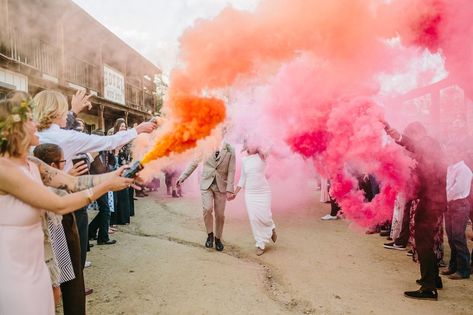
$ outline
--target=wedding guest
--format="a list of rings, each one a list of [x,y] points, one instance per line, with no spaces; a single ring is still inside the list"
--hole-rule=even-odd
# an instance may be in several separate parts
[[[446,179],[447,183],[446,190],[448,204],[445,216],[445,226],[451,253],[449,265],[447,269],[441,272],[442,275],[448,275],[450,279],[456,280],[461,279],[466,279],[470,277],[470,254],[467,245],[467,241],[465,233],[470,212],[470,202],[469,197],[473,175],[471,171],[462,158],[462,151],[459,145],[455,143],[451,143],[447,148],[449,165],[447,169],[447,175]]]
[[[324,177],[321,177],[320,180],[320,202],[325,203],[331,202],[330,201],[329,190],[329,186],[328,179]]]
[[[66,247],[61,246],[56,255],[59,259],[63,259],[67,260],[68,256],[72,269],[72,273],[73,277],[71,277],[70,270],[65,271],[64,275],[70,275],[66,278],[61,275],[60,287],[62,295],[63,307],[63,311],[65,315],[83,315],[86,313],[85,298],[85,289],[83,273],[81,262],[80,240],[76,223],[75,216],[71,213],[62,216],[62,225],[65,235]],[[47,164],[59,170],[63,170],[65,163],[64,156],[61,148],[54,144],[40,144],[34,150],[34,155]],[[57,195],[64,196],[67,192],[60,189],[52,189]],[[57,265],[67,265],[68,261],[61,263]],[[64,250],[65,248],[67,251],[67,256]]]
[[[54,143],[58,145],[63,149],[66,162],[65,169],[67,171],[72,168],[72,157],[80,153],[97,152],[108,150],[113,150],[118,147],[126,144],[133,140],[140,133],[147,133],[151,132],[156,128],[156,124],[151,122],[143,122],[135,128],[118,132],[111,136],[107,136],[103,137],[95,135],[90,135],[72,130],[65,130],[61,128],[66,126],[66,118],[68,106],[67,100],[65,96],[57,91],[46,90],[36,94],[34,98],[35,104],[33,111],[34,118],[38,125],[38,134],[41,143]]]
[[[109,235],[109,231],[110,215],[111,215],[108,198],[108,194],[106,194],[97,199],[98,209],[98,213],[95,217],[89,224],[88,233],[89,239],[97,239],[97,245],[112,245],[116,243],[116,240],[110,240]],[[111,170],[110,165],[115,163],[113,154],[108,151],[100,151],[91,164],[90,174],[103,174],[108,172]],[[104,136],[103,130],[94,130],[92,134]]]
[[[165,182],[167,190],[167,195],[171,195],[173,198],[177,198],[182,196],[182,187],[181,185],[177,186],[176,184],[177,182],[178,172],[175,168],[169,167],[163,170],[165,177]]]
[[[115,193],[115,210],[114,214],[112,218],[112,225],[125,225],[130,223],[130,218],[134,212],[134,201],[132,193],[133,188],[126,188],[123,190]],[[115,160],[118,167],[130,163],[132,159],[131,154],[131,147],[128,143],[120,147],[119,147],[114,150]],[[127,130],[127,126],[123,117],[116,120],[113,130],[114,130],[114,135]]]
[[[40,144],[36,133],[36,126],[31,117],[31,99],[25,93],[18,93],[0,102],[0,202],[2,206],[0,213],[0,282],[0,314],[55,314],[50,278],[44,257],[43,234],[41,224],[42,209],[61,214],[69,213],[89,203],[108,191],[120,189],[131,184],[133,180],[120,177],[116,173],[98,178],[89,178],[85,181],[72,177],[37,160],[27,159],[29,148]],[[45,185],[58,188],[63,187],[74,193],[61,197],[48,190]]]
[[[416,170],[415,169],[418,184],[416,194],[418,201],[416,206],[414,238],[420,264],[421,278],[417,281],[421,286],[419,290],[403,292],[407,298],[426,299],[438,300],[438,295],[437,288],[443,287],[439,274],[438,263],[436,255],[434,251],[437,228],[438,223],[440,222],[447,204],[446,195],[446,167],[444,159],[444,154],[438,142],[429,136],[424,126],[418,122],[414,122],[407,126],[403,136],[394,129],[386,125],[386,131],[397,143],[403,146],[410,152],[417,163]]]

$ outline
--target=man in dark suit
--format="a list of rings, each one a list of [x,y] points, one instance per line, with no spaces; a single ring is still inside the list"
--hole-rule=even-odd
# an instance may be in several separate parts
[[[421,286],[420,290],[412,291],[407,291],[404,293],[406,297],[421,299],[429,299],[438,300],[437,288],[442,288],[442,282],[439,276],[438,262],[434,250],[434,242],[436,230],[436,226],[442,216],[447,204],[446,195],[446,165],[443,152],[438,142],[428,135],[423,125],[417,121],[407,126],[404,135],[400,135],[397,131],[386,125],[386,132],[399,144],[405,147],[412,155],[417,162],[415,173],[418,182],[416,193],[419,203],[416,210],[415,223],[415,238],[420,266],[421,278],[417,281]]]

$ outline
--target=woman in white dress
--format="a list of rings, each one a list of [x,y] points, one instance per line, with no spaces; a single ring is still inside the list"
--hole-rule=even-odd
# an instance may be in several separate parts
[[[73,177],[36,160],[32,160],[27,157],[29,147],[39,144],[36,134],[36,126],[31,117],[31,99],[24,93],[20,93],[0,102],[0,253],[0,314],[51,315],[55,313],[51,281],[44,257],[42,221],[43,209],[62,214],[68,213],[89,203],[108,191],[120,189],[131,184],[132,180],[119,177],[117,173],[100,177]],[[64,188],[72,192],[79,191],[61,198],[47,189],[45,185]]]
[[[235,192],[235,196],[243,187],[245,190],[245,202],[249,219],[254,237],[256,242],[256,253],[258,256],[263,254],[265,249],[265,244],[271,240],[276,243],[277,236],[274,223],[272,218],[271,205],[271,189],[265,175],[266,161],[266,155],[262,153],[260,149],[245,144],[244,150],[246,150],[247,156],[243,157],[242,162],[242,166],[240,180]]]

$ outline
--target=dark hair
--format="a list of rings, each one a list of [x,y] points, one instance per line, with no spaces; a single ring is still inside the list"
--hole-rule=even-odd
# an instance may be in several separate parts
[[[33,152],[34,156],[41,160],[47,164],[49,165],[52,163],[57,162],[61,159],[62,151],[61,147],[55,144],[49,143],[44,143],[46,144],[41,144],[35,147],[35,148]]]
[[[75,121],[73,130],[78,130],[80,125],[81,124],[85,132],[86,126],[86,125],[85,121],[80,118],[76,118]]]
[[[127,125],[125,119],[123,118],[120,118],[116,119],[114,126],[114,134],[118,132],[120,128],[120,126],[123,122],[126,126]]]

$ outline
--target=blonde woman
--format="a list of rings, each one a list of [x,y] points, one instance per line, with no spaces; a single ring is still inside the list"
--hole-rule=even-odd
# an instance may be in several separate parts
[[[72,157],[80,153],[98,152],[102,151],[111,150],[124,145],[136,138],[139,133],[150,133],[156,128],[156,124],[152,122],[143,122],[135,128],[128,130],[122,131],[110,136],[105,136],[91,135],[73,130],[68,130],[60,129],[66,126],[68,107],[68,103],[66,97],[60,92],[49,90],[45,90],[35,95],[34,99],[35,105],[33,112],[35,121],[37,122],[38,134],[40,143],[52,143],[60,146],[63,150],[66,162],[65,171],[69,171],[72,167]]]
[[[30,147],[39,143],[36,133],[36,126],[31,117],[31,101],[26,94],[22,93],[0,102],[0,201],[1,207],[0,220],[0,314],[55,314],[51,282],[44,258],[43,233],[41,225],[43,209],[62,214],[68,213],[89,203],[110,190],[119,190],[132,184],[132,180],[120,177],[121,171],[100,176],[73,177],[59,170],[54,169],[36,159],[29,159],[27,155]],[[68,190],[71,194],[61,197],[50,191],[45,185]]]

